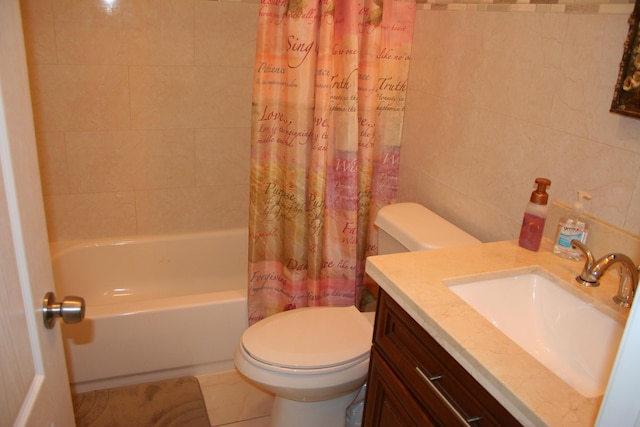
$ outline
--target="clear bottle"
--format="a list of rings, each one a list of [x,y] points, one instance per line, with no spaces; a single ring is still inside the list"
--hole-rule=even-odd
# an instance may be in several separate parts
[[[577,261],[581,259],[581,252],[571,247],[571,240],[576,239],[585,245],[588,236],[589,226],[587,222],[581,216],[584,210],[582,200],[591,200],[591,195],[584,191],[577,191],[577,199],[568,215],[559,219],[553,252],[561,257]]]
[[[520,234],[519,239],[519,245],[524,248],[534,251],[538,251],[541,242],[548,210],[547,201],[548,203],[548,195],[545,189],[551,185],[551,180],[544,178],[537,178],[535,181],[537,188],[531,195],[530,200],[526,207]]]

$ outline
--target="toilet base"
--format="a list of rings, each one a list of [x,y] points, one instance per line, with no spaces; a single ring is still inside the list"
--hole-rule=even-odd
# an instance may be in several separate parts
[[[304,402],[291,400],[276,396],[273,404],[270,427],[345,427],[346,421],[346,410],[356,397],[360,390],[358,389],[348,394],[330,400],[320,401]]]

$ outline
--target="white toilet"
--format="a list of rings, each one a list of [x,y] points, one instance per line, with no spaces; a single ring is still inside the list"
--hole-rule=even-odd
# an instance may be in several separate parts
[[[347,408],[357,395],[367,376],[373,329],[373,313],[361,313],[355,306],[345,307],[310,307],[283,312],[266,318],[248,328],[243,335],[234,357],[235,367],[247,378],[275,395],[271,416],[271,427],[344,427]],[[376,224],[379,228],[379,254],[384,254],[479,243],[477,239],[461,230],[422,206],[414,203],[399,203],[384,207],[378,213]]]

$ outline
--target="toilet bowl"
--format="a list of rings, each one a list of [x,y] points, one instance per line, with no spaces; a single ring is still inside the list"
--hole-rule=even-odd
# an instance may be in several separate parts
[[[373,318],[371,313],[362,313],[354,306],[344,307],[316,307],[302,308],[277,314],[262,320],[246,330],[236,351],[234,359],[237,370],[251,381],[276,395],[271,415],[271,425],[275,427],[307,426],[312,427],[340,427],[345,425],[345,411],[356,396],[366,379],[372,338]]]
[[[373,313],[360,313],[355,306],[347,307],[321,307],[301,308],[276,314],[257,322],[246,330],[236,351],[234,359],[237,370],[251,381],[275,394],[271,417],[271,427],[344,427],[347,408],[357,395],[367,376],[373,329]],[[378,253],[384,254],[479,243],[478,240],[419,204],[411,203],[400,203],[381,208],[376,218],[378,229]]]

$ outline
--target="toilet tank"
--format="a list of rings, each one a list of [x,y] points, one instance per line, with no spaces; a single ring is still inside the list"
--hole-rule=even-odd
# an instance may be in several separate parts
[[[378,228],[378,255],[424,250],[481,243],[478,239],[460,229],[420,204],[407,202],[387,205],[380,209],[376,217],[375,224]]]

